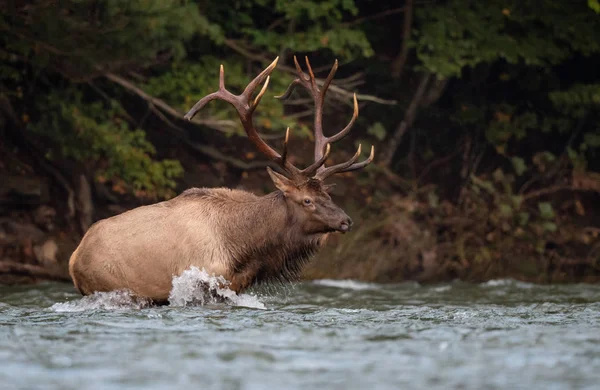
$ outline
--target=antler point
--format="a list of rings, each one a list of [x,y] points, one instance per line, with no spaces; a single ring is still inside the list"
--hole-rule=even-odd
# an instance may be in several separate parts
[[[271,63],[270,67],[272,66],[273,68],[276,67],[277,64],[279,59],[279,57],[278,55],[272,63]]]

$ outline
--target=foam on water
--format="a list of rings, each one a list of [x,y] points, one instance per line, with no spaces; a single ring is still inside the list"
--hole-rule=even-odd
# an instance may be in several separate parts
[[[196,267],[192,267],[180,275],[173,278],[172,287],[169,297],[169,306],[177,307],[198,306],[209,304],[223,304],[260,309],[266,309],[265,305],[254,295],[246,294],[238,294],[228,288],[229,283],[221,276],[209,275],[204,269],[200,270]],[[98,292],[74,301],[54,304],[51,309],[57,312],[76,312],[90,310],[99,310],[140,309],[151,306],[151,300],[136,297],[126,290],[108,292]]]
[[[50,308],[57,312],[75,312],[91,310],[99,310],[140,309],[151,306],[150,300],[133,296],[128,290],[118,290],[109,292],[97,292],[88,296],[83,297],[77,301],[60,303],[56,303]]]
[[[340,280],[328,279],[322,279],[320,280],[316,280],[312,283],[323,286],[354,290],[367,290],[378,289],[381,287],[376,284],[357,281],[349,279]]]
[[[525,289],[529,289],[534,287],[535,285],[531,283],[523,282],[512,279],[494,279],[480,284],[481,287],[513,287]]]

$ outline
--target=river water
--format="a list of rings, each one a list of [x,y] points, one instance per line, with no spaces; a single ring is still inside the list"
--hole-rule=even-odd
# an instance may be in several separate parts
[[[0,389],[317,389],[600,389],[600,285],[540,286],[508,280],[497,280],[482,284],[453,283],[431,286],[410,283],[383,285],[327,280],[257,289],[240,297],[212,285],[213,294],[206,296],[199,289],[207,284],[206,276],[196,272],[176,281],[169,306],[153,307],[134,301],[126,293],[113,293],[81,298],[71,286],[64,284],[44,284],[32,287],[0,287]]]

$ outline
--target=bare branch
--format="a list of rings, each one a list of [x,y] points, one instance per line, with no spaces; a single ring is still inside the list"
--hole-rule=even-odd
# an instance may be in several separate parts
[[[27,141],[23,127],[23,125],[15,113],[10,101],[3,92],[0,95],[0,108],[13,123],[16,129],[18,135],[29,149],[34,158],[41,168],[54,179],[63,189],[67,194],[68,217],[73,218],[75,215],[75,194],[70,184],[60,171],[45,160],[44,155],[45,154],[40,151],[31,143]]]
[[[161,108],[166,112],[177,118],[182,119],[183,115],[163,101],[153,97],[148,94],[128,81],[114,74],[107,74],[106,77],[111,80],[134,93],[148,102],[150,110],[166,124],[168,125],[169,129],[178,131],[173,134],[192,149],[216,160],[223,161],[236,168],[244,170],[251,170],[265,167],[270,165],[268,162],[258,161],[248,163],[223,154],[213,147],[197,144],[192,142],[187,138],[185,129],[178,126],[166,117],[157,107]],[[197,120],[191,121],[192,123],[205,125],[214,129],[219,121],[209,119],[207,120]],[[224,122],[236,122],[230,121],[221,121]]]
[[[56,281],[71,282],[71,280],[67,273],[61,270],[52,267],[52,269],[37,265],[16,262],[4,259],[0,260],[0,274],[4,274],[26,276],[32,277],[40,279]]]
[[[182,142],[192,149],[201,153],[215,160],[221,161],[226,163],[233,167],[243,170],[251,170],[264,168],[267,166],[275,167],[276,165],[268,161],[260,161],[246,162],[226,155],[222,153],[217,149],[213,147],[192,142],[187,138],[185,129],[178,126],[171,121],[159,110],[150,104],[150,109],[166,124],[170,130],[175,130],[177,131],[172,133]]]
[[[551,187],[543,188],[538,190],[532,191],[522,195],[522,200],[527,201],[541,197],[563,191],[578,192],[598,192],[598,190],[591,188],[586,188],[578,187],[570,185],[556,185]]]
[[[367,21],[380,19],[388,16],[397,14],[405,12],[407,7],[403,6],[403,7],[387,10],[372,15],[361,17],[349,22],[341,24],[346,27],[351,27],[362,23]]]
[[[110,80],[121,86],[145,100],[151,105],[159,108],[170,115],[179,119],[183,119],[184,115],[161,99],[154,97],[150,95],[129,81],[119,76],[112,73],[106,73],[105,77]],[[190,121],[193,124],[205,126],[210,128],[230,135],[233,134],[239,135],[236,130],[238,126],[237,122],[230,120],[222,120],[210,118],[205,119],[194,119]],[[283,134],[269,135],[259,133],[260,137],[266,139],[279,139],[283,137]]]
[[[112,73],[105,73],[105,77],[110,80],[117,84],[118,84],[139,96],[157,107],[161,108],[164,111],[175,117],[183,117],[183,115],[162,100],[154,97],[148,94],[127,80],[123,78]]]
[[[254,61],[265,63],[270,63],[271,61],[265,57],[259,54],[255,54],[243,47],[236,41],[229,39],[224,40],[225,45],[245,57]],[[380,104],[387,105],[396,105],[398,101],[385,99],[376,96],[365,94],[357,94],[357,98],[362,101],[369,101]],[[344,89],[335,85],[331,85],[328,90],[333,93],[337,99],[345,101],[353,97],[354,93]],[[296,70],[292,67],[281,64],[277,68],[291,74],[295,74]],[[324,80],[320,79],[316,79],[317,86],[323,86]]]
[[[394,133],[388,143],[387,149],[384,153],[382,159],[382,165],[390,167],[394,155],[401,142],[402,139],[407,130],[412,126],[416,118],[417,111],[425,94],[428,85],[431,78],[431,73],[425,73],[422,77],[420,83],[410,104],[405,113],[403,120],[398,125]]]
[[[405,7],[403,26],[402,46],[399,54],[396,58],[391,65],[391,73],[392,77],[398,79],[401,75],[408,57],[410,50],[409,44],[412,27],[413,13],[413,7],[414,3],[413,0],[405,0]]]
[[[423,98],[421,102],[421,107],[425,108],[430,106],[439,100],[445,90],[448,83],[448,78],[440,78],[440,76],[436,76],[430,85],[427,92]]]
[[[462,147],[457,147],[453,152],[446,156],[436,159],[431,162],[426,166],[424,168],[419,175],[417,179],[417,184],[421,182],[425,178],[432,168],[445,164],[458,155],[462,151]]]

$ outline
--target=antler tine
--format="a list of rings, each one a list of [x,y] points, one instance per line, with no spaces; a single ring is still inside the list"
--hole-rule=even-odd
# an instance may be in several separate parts
[[[224,75],[224,68],[223,64],[220,64],[219,83],[219,91],[225,90]]]
[[[303,71],[297,60],[297,58],[298,57],[294,56],[294,62],[296,70],[298,75],[301,80],[307,81],[310,79],[306,76],[305,76]]]
[[[295,79],[288,87],[285,92],[281,95],[277,96],[275,96],[275,98],[281,100],[285,100],[289,98],[296,87],[297,86],[301,84],[301,82],[299,79]]]
[[[281,164],[284,165],[286,164],[287,154],[288,148],[288,144],[290,133],[290,129],[291,128],[287,127],[283,146],[283,150],[281,156]]]
[[[344,172],[348,169],[352,167],[361,154],[362,148],[361,144],[359,144],[358,148],[354,156],[347,161],[330,167],[324,168],[315,175],[315,177],[321,180],[325,180],[328,177],[332,175],[337,173]],[[372,152],[373,154],[373,147]]]
[[[340,140],[348,134],[352,128],[359,114],[359,108],[356,95],[355,93],[353,96],[353,114],[351,119],[347,126],[339,132],[333,136],[327,137],[327,141],[332,143]]]
[[[343,169],[338,172],[348,172],[353,171],[364,168],[372,162],[374,158],[374,146],[372,146],[371,149],[370,155],[368,159],[362,162],[353,164],[347,168]]]
[[[224,68],[222,64],[220,65],[219,84],[219,90],[204,97],[197,102],[186,114],[183,118],[189,121],[209,102],[213,100],[218,99],[223,100],[235,106],[236,110],[239,103],[235,95],[234,95],[225,89],[224,80]]]
[[[281,95],[274,97],[281,100],[288,99],[297,86],[300,85],[304,86],[306,89],[312,92],[312,85],[313,84],[309,83],[310,78],[305,75],[297,60],[296,56],[294,56],[294,62],[297,74],[297,78],[291,82],[285,92]]]
[[[314,73],[310,64],[310,62],[307,56],[305,56],[305,60],[308,72],[309,72],[309,79],[311,83],[312,89],[317,92],[319,92],[318,89]]]
[[[308,167],[302,170],[301,173],[307,176],[311,176],[315,174],[318,169],[324,165],[330,154],[331,149],[331,145],[327,142],[323,156]]]
[[[240,96],[244,96],[248,101],[254,92],[260,83],[261,84],[270,75],[277,65],[279,57],[275,57],[277,58],[266,68],[248,84]]]
[[[318,91],[318,89],[312,68],[307,57],[306,60],[310,76],[309,77],[305,76],[295,56],[294,57],[294,62],[298,76],[299,77],[292,81],[284,93],[279,96],[275,96],[275,98],[282,100],[288,99],[298,85],[302,85],[310,91],[314,89]],[[327,90],[338,68],[338,61],[337,58],[328,76],[325,80],[322,87],[321,99],[324,99]],[[310,80],[310,84],[306,83]]]
[[[325,80],[322,87],[322,99],[324,99],[329,86],[333,79],[337,71],[338,67],[338,60],[336,59],[329,74]]]
[[[250,108],[251,111],[254,111],[262,98],[262,97],[266,91],[267,88],[270,80],[270,76],[267,76],[267,77],[260,92],[259,93],[255,98]]]

